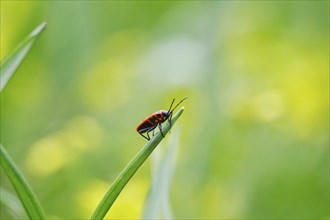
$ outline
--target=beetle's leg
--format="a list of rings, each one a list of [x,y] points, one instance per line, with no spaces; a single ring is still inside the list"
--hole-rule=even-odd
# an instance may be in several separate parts
[[[149,141],[150,139],[149,135],[148,134],[147,132],[147,137],[143,135],[143,134],[139,132],[139,134]]]
[[[161,124],[159,122],[158,126],[161,133],[164,139],[165,136],[164,136]]]
[[[147,130],[146,132],[148,139],[149,141],[150,139],[149,132],[153,131],[154,134],[154,129],[158,126],[156,125],[152,127]]]
[[[154,134],[155,128],[152,133],[152,136],[154,136]]]

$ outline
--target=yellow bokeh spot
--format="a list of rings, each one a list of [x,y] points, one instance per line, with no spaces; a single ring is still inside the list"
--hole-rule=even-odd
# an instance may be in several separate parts
[[[283,114],[284,110],[284,104],[283,97],[280,91],[272,89],[270,89],[259,94],[252,98],[252,104],[257,115],[261,120],[266,121],[270,121],[274,120],[278,118]]]
[[[125,188],[117,199],[108,213],[106,217],[106,219],[140,219],[142,213],[142,209],[144,205],[145,200],[147,193],[147,189],[148,185],[147,181],[145,181],[141,179],[133,179],[132,181],[127,184]]]
[[[97,206],[107,191],[111,184],[104,181],[96,179],[94,179],[87,184],[77,196],[76,198],[76,202],[78,207],[80,211],[79,215],[82,216],[90,216]]]
[[[85,116],[76,116],[68,122],[65,128],[61,131],[61,135],[69,145],[78,150],[83,151],[87,149],[87,148],[94,149],[102,139],[104,135],[101,127],[93,118]]]
[[[95,149],[103,136],[103,131],[100,125],[92,118],[85,116],[77,116],[68,121],[64,127],[58,131],[46,137],[35,142],[30,148],[31,150],[27,153],[26,163],[27,169],[33,174],[40,177],[48,176],[60,169],[72,161],[85,151]]]
[[[53,137],[49,137],[35,143],[31,148],[31,150],[28,155],[26,161],[27,169],[33,174],[37,176],[45,176],[58,170],[73,158],[72,151],[71,153],[70,149],[63,145],[62,141]]]
[[[104,219],[140,219],[142,209],[146,195],[148,186],[147,182],[135,179],[134,181],[128,183],[123,190],[111,208],[108,212]],[[76,200],[76,204],[80,211],[79,216],[90,216],[96,208],[99,203],[109,188],[110,188],[111,184],[101,180],[93,180],[77,195]]]

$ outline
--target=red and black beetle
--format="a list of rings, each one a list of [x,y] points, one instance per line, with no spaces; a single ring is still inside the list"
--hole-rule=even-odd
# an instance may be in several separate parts
[[[171,108],[175,100],[174,98],[173,100],[168,111],[164,110],[159,110],[161,111],[156,112],[149,116],[144,120],[137,126],[136,131],[142,136],[148,140],[150,140],[149,133],[149,132],[153,131],[154,133],[154,129],[158,126],[161,133],[163,137],[165,137],[163,133],[161,124],[168,120],[171,127],[171,124],[172,114],[176,107],[186,99],[189,97],[186,97],[183,99],[172,109]],[[143,135],[144,132],[145,134],[146,132],[147,136]]]

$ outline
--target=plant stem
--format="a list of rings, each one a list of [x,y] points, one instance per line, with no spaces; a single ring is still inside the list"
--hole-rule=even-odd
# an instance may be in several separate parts
[[[129,163],[123,170],[115,180],[103,198],[90,218],[91,219],[103,219],[106,214],[125,186],[129,181],[135,173],[161,141],[163,138],[159,131],[137,154]],[[172,127],[176,121],[184,111],[184,108],[182,108],[172,117]],[[163,128],[164,136],[168,133],[170,129],[170,125],[168,122]]]
[[[0,159],[2,168],[3,168],[12,184],[18,195],[30,219],[46,219],[44,212],[32,190],[25,179],[7,153],[4,147],[0,144]]]

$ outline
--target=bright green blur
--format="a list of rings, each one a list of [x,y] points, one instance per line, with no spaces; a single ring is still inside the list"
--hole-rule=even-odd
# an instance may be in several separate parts
[[[261,218],[298,218],[312,219],[329,217],[329,1],[207,1],[139,1],[100,1],[96,2],[78,1],[1,1],[1,60],[13,50],[21,40],[43,21],[48,23],[46,29],[1,96],[1,142],[23,173],[39,199],[49,218],[88,218],[114,179],[146,142],[134,129],[148,115],[162,109],[167,110],[173,98],[180,99],[190,97],[183,104],[185,112],[166,139],[175,133],[177,125],[182,132],[170,192],[171,209],[175,218]],[[134,175],[106,217],[112,219],[135,219],[141,217],[145,200],[150,183],[150,160]],[[15,194],[3,170],[1,170],[1,188]],[[0,216],[3,220],[14,216],[1,201]],[[0,198],[19,205],[16,198]]]

